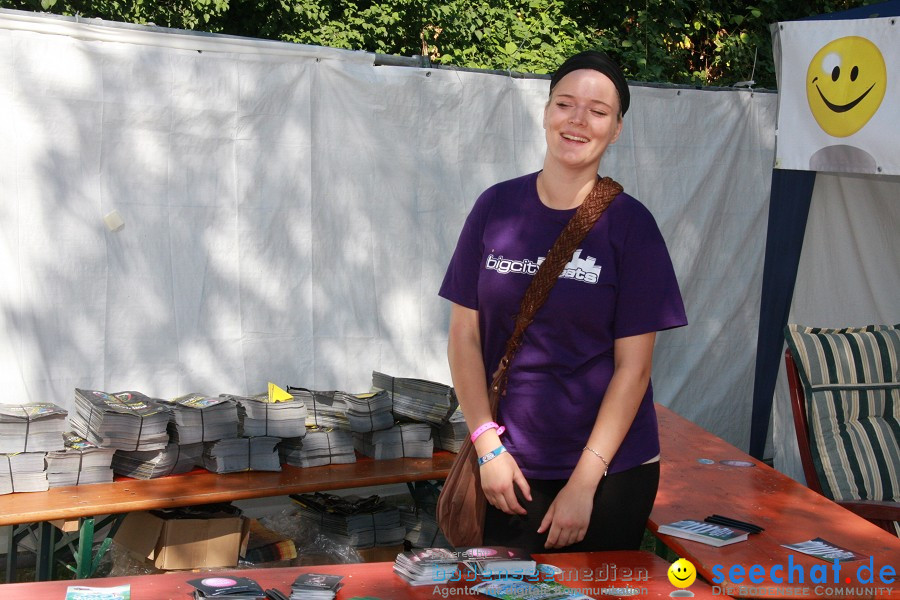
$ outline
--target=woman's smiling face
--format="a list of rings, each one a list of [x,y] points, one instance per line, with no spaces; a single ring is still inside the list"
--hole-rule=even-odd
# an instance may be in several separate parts
[[[619,97],[614,84],[607,76],[593,69],[579,69],[564,76],[553,89],[549,100],[544,110],[543,125],[546,137],[548,157],[569,168],[584,168],[592,166],[595,170],[608,146],[616,141],[622,129]]]

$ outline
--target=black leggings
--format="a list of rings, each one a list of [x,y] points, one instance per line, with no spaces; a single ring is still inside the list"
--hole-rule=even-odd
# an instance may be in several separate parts
[[[580,542],[558,549],[544,549],[548,533],[538,534],[537,530],[548,508],[567,480],[528,480],[533,500],[529,504],[516,489],[519,502],[529,513],[523,516],[507,514],[488,504],[485,520],[484,546],[505,546],[521,548],[531,553],[540,552],[577,552],[639,549],[648,518],[654,502],[658,486],[660,469],[659,462],[654,462],[603,477],[594,498],[594,505],[589,526],[584,539]]]

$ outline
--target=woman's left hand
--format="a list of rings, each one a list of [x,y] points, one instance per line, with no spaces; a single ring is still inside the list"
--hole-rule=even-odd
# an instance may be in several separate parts
[[[561,490],[551,504],[540,525],[537,533],[543,533],[549,531],[545,547],[549,549],[554,548],[561,548],[578,542],[584,539],[590,520],[594,502],[594,493],[596,489],[589,486],[579,486],[570,480]]]

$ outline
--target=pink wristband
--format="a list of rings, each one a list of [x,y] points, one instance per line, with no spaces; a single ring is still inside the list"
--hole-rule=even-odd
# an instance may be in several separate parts
[[[474,443],[479,436],[486,431],[490,429],[497,429],[497,436],[501,435],[505,430],[505,426],[500,426],[495,422],[491,421],[485,423],[477,428],[471,435],[471,441]]]

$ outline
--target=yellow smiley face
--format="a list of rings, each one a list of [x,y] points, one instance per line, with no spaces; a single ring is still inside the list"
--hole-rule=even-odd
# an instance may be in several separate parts
[[[696,579],[697,573],[693,564],[686,559],[680,558],[671,565],[668,571],[668,579],[673,586],[680,588],[686,588],[693,584]]]
[[[886,68],[883,56],[877,46],[867,39],[856,36],[848,36],[831,41],[820,49],[809,64],[806,80],[807,99],[812,113],[819,126],[828,134],[837,137],[846,137],[860,130],[877,111],[885,95],[887,81]]]

